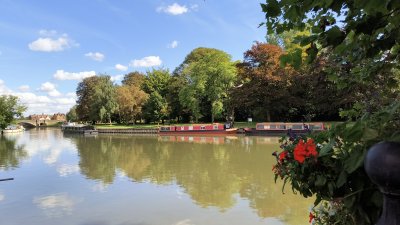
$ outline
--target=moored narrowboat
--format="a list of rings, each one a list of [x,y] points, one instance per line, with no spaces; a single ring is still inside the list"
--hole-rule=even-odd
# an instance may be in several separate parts
[[[230,124],[225,124],[216,123],[212,124],[195,124],[191,125],[173,126],[161,126],[159,129],[159,135],[221,135],[236,134],[237,130],[236,128],[231,128]]]
[[[256,124],[256,128],[249,128],[245,129],[245,134],[248,135],[264,135],[269,136],[284,135],[289,133],[290,132],[297,134],[307,133],[311,132],[315,132],[326,130],[324,123],[315,122],[313,123],[295,123],[273,122],[265,122],[263,123],[258,123]]]

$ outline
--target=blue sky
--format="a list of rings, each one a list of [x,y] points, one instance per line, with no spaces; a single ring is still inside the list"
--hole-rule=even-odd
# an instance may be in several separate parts
[[[259,0],[190,0],[183,1],[139,0],[62,0],[55,1],[47,0],[0,0],[0,94],[13,94],[19,96],[22,103],[28,106],[26,114],[66,112],[75,104],[75,92],[78,82],[85,77],[102,74],[111,75],[116,83],[120,82],[123,75],[133,71],[145,71],[149,69],[163,67],[173,71],[191,50],[198,47],[210,47],[220,49],[231,55],[234,60],[241,60],[244,52],[256,41],[265,41],[266,27],[257,28],[266,16],[261,12]]]

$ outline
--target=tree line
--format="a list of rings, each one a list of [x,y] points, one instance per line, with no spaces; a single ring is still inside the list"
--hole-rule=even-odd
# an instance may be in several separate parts
[[[359,82],[355,80],[344,80],[352,84],[341,85],[338,77],[347,77],[350,73],[349,67],[329,51],[320,52],[312,62],[296,67],[285,63],[285,57],[296,51],[300,53],[300,60],[307,60],[307,53],[309,46],[302,47],[294,42],[297,36],[311,35],[306,29],[302,31],[292,31],[267,36],[267,42],[256,42],[244,54],[243,61],[233,61],[230,55],[218,49],[200,47],[195,49],[187,55],[182,63],[172,72],[164,68],[153,69],[144,73],[132,72],[125,75],[120,85],[113,84],[109,75],[102,75],[86,78],[77,87],[77,104],[66,114],[69,120],[92,122],[114,122],[128,124],[146,121],[145,123],[169,121],[175,123],[224,121],[229,120],[244,121],[249,117],[256,121],[335,121],[347,118],[358,118],[364,111],[380,107],[398,93],[398,72],[393,70],[385,71],[385,76],[378,76],[371,82]]]

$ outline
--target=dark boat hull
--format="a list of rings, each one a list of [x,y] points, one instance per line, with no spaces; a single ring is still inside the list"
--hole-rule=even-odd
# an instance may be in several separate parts
[[[290,134],[288,130],[257,130],[253,128],[249,129],[245,129],[245,135],[252,136],[282,136]],[[306,134],[312,132],[309,130],[291,130],[290,132],[296,134]]]

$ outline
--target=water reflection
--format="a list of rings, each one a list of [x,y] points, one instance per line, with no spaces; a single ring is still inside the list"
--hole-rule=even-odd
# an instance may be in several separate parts
[[[114,182],[119,172],[130,178],[134,182],[150,182],[161,185],[177,183],[187,195],[198,205],[205,208],[210,207],[217,207],[221,212],[233,207],[237,202],[237,197],[248,200],[251,208],[262,218],[274,217],[296,224],[299,217],[304,219],[307,214],[307,209],[311,202],[307,201],[298,201],[298,197],[290,193],[282,195],[281,184],[274,184],[271,168],[274,158],[270,155],[273,151],[278,149],[277,139],[263,138],[233,138],[221,137],[209,139],[198,137],[198,139],[187,137],[160,137],[100,136],[96,137],[68,136],[76,144],[79,156],[79,165],[81,173],[89,179],[97,180],[103,183],[101,190]]]
[[[49,196],[36,197],[33,199],[33,203],[43,210],[47,217],[61,217],[65,215],[71,215],[75,205],[76,204],[81,200],[76,200],[71,197],[66,193],[57,193],[59,194],[47,195]]]
[[[6,134],[8,135],[0,135],[0,170],[8,170],[10,169],[17,168],[21,162],[23,160],[27,158],[27,153],[25,149],[24,150],[24,145],[18,144],[17,145],[17,140],[19,136],[20,135],[14,134],[15,135],[10,135]]]

